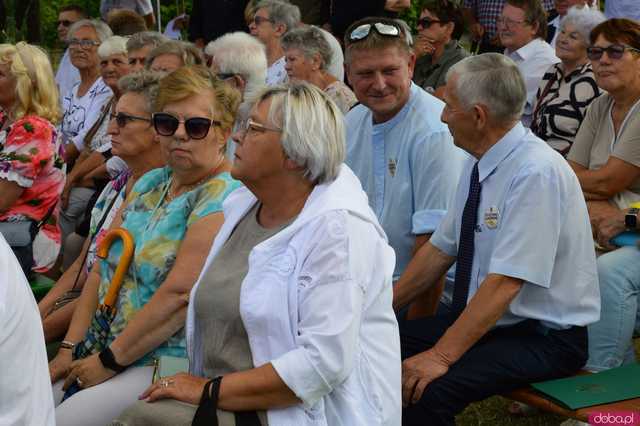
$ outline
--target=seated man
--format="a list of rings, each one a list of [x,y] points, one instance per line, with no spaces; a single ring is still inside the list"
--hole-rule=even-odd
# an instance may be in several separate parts
[[[466,157],[463,151],[454,146],[448,128],[438,120],[445,104],[411,82],[416,59],[408,32],[398,21],[387,18],[368,18],[357,22],[348,29],[345,37],[347,74],[360,105],[356,106],[346,115],[347,137],[347,163],[359,178],[367,194],[372,208],[385,231],[396,254],[395,281],[399,278],[412,259],[414,252],[427,240],[445,214],[457,183]],[[432,295],[426,295],[413,311],[411,315],[433,313],[440,292],[435,291]]]
[[[595,258],[586,204],[575,175],[562,157],[519,123],[526,96],[524,81],[513,61],[500,54],[488,53],[462,60],[450,69],[444,96],[446,105],[441,117],[449,126],[457,145],[475,157],[469,159],[457,190],[455,201],[429,242],[422,247],[394,289],[394,307],[400,308],[428,289],[457,260],[455,286],[450,313],[404,322],[400,327],[403,364],[403,425],[422,425],[427,418],[430,425],[453,425],[455,416],[471,402],[518,388],[527,383],[574,374],[587,360],[587,325],[598,320],[600,305]]]
[[[525,106],[522,118],[523,124],[528,127],[531,122],[536,93],[545,72],[551,65],[560,62],[553,49],[546,41],[547,29],[546,14],[539,0],[506,0],[501,16],[496,20],[499,38],[501,43],[505,48],[504,54],[510,57],[517,65],[524,78],[527,93]]]

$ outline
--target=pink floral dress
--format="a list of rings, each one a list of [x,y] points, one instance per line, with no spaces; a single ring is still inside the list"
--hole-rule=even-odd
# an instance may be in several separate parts
[[[60,250],[60,231],[57,224],[58,205],[65,181],[65,175],[60,142],[54,126],[48,121],[40,117],[31,115],[21,118],[0,133],[0,178],[17,183],[24,191],[14,205],[0,215],[0,221],[19,221],[28,219],[39,222],[46,218],[33,243],[34,263],[33,271],[45,272],[53,266]],[[0,113],[0,122],[4,122],[4,114]]]

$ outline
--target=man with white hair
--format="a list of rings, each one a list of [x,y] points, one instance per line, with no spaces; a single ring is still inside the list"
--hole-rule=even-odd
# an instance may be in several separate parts
[[[211,69],[217,74],[218,78],[235,88],[242,94],[242,100],[236,117],[233,132],[244,127],[257,96],[264,89],[267,70],[267,61],[265,47],[259,40],[243,32],[235,32],[224,35],[209,43],[205,49],[205,54],[212,58]],[[230,140],[227,144],[227,157],[232,161],[236,145]]]
[[[444,95],[445,105],[442,117],[452,132],[456,145],[471,154],[457,189],[454,203],[429,242],[422,247],[394,290],[394,308],[401,308],[430,287],[456,261],[455,287],[450,313],[404,322],[400,327],[403,364],[403,425],[422,425],[427,418],[430,425],[453,425],[455,416],[471,402],[513,390],[525,384],[574,374],[587,360],[587,325],[599,320],[600,301],[590,223],[580,184],[564,158],[519,123],[526,97],[524,81],[515,63],[503,55],[488,53],[462,60],[450,69]]]
[[[394,282],[402,275],[417,249],[429,239],[447,210],[466,157],[462,151],[454,146],[448,129],[439,120],[444,104],[412,82],[415,59],[409,30],[398,21],[388,18],[368,18],[355,22],[347,31],[345,37],[345,63],[347,75],[359,102],[345,117],[347,129],[347,163],[359,178],[368,196],[370,204],[385,231],[396,254]],[[440,293],[436,288],[432,295],[428,295],[410,311],[410,315],[433,313]]]
[[[287,78],[285,67],[286,62],[280,40],[285,33],[294,28],[300,24],[300,11],[298,7],[287,2],[279,0],[264,0],[257,4],[253,20],[249,26],[251,34],[259,39],[265,46],[268,66],[266,80],[267,85],[271,86],[285,82]]]

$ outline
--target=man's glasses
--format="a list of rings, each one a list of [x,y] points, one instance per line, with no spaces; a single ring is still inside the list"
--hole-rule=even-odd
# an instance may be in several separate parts
[[[153,114],[152,119],[154,127],[157,133],[162,136],[173,136],[179,127],[180,123],[184,124],[186,134],[188,135],[190,139],[197,140],[204,139],[212,126],[221,126],[221,122],[202,117],[194,117],[181,121],[176,117],[168,113],[159,112]]]
[[[79,47],[83,49],[88,49],[94,46],[98,46],[102,43],[98,42],[100,41],[88,40],[70,39],[68,43],[70,47],[71,46],[75,46]]]
[[[119,128],[125,127],[129,122],[137,120],[147,122],[151,122],[151,119],[143,117],[135,116],[120,112],[116,114],[111,113],[110,116],[111,120],[115,120],[116,123]]]
[[[57,26],[61,26],[61,25],[65,27],[69,27],[75,22],[73,22],[69,20],[58,20],[57,22]]]
[[[270,18],[267,18],[259,16],[254,16],[253,21],[253,22],[256,26],[260,26],[263,22],[267,22],[274,23],[274,20]]]
[[[349,42],[355,42],[360,41],[368,37],[373,29],[381,36],[396,37],[400,37],[401,33],[400,29],[397,26],[380,22],[377,22],[372,24],[364,24],[359,26],[352,30],[349,36]]]
[[[519,21],[508,18],[508,17],[501,16],[497,18],[496,19],[496,24],[501,26],[510,28],[527,23],[527,21],[525,20]]]
[[[591,60],[600,60],[606,51],[608,58],[615,60],[619,60],[623,57],[626,50],[632,51],[640,54],[640,50],[632,47],[619,44],[613,44],[605,48],[594,46],[589,46],[587,49],[587,57]]]
[[[430,18],[426,17],[422,18],[417,21],[417,26],[420,26],[425,29],[429,28],[432,24],[443,22],[439,20],[434,20]]]

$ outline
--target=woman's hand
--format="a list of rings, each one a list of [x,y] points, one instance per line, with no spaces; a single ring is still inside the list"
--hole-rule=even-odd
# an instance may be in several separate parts
[[[53,360],[49,363],[49,367],[51,382],[54,383],[63,378],[67,376],[68,372],[73,360],[72,357],[72,351],[68,349],[61,349]]]
[[[195,405],[199,404],[205,384],[211,379],[195,376],[185,373],[178,373],[176,375],[162,378],[148,388],[140,395],[139,399],[146,399],[148,403],[163,399],[173,399],[188,403]]]
[[[66,378],[63,388],[64,391],[75,382],[79,385],[80,388],[87,388],[101,383],[116,375],[115,372],[104,367],[97,354],[94,354],[86,358],[72,362],[69,369],[69,373]]]

